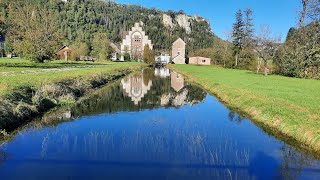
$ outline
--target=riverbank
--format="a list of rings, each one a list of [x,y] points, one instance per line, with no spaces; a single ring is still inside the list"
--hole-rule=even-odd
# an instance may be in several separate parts
[[[29,121],[29,120],[46,112],[55,107],[73,104],[81,97],[107,84],[143,67],[145,64],[128,62],[126,63],[104,62],[89,63],[85,62],[67,62],[55,61],[48,63],[39,64],[35,63],[27,62],[23,60],[12,61],[4,61],[0,62],[0,78],[0,130],[4,134],[13,130]]]
[[[287,77],[272,75],[266,77],[252,72],[243,70],[225,69],[220,67],[187,65],[172,65],[171,68],[187,77],[191,81],[200,85],[216,96],[229,107],[245,115],[254,121],[275,131],[299,143],[299,146],[310,149],[320,154],[320,113],[319,109],[320,105],[320,81],[316,80],[291,78]]]

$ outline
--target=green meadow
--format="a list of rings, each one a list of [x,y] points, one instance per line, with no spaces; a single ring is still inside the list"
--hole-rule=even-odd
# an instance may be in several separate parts
[[[278,133],[287,137],[292,138],[301,144],[320,153],[320,81],[309,79],[302,79],[286,77],[275,75],[264,76],[253,72],[244,70],[226,69],[220,67],[187,65],[174,65],[170,67],[185,75],[189,80],[202,86],[215,95],[223,102],[231,108],[243,114],[260,124],[274,130]]]
[[[38,86],[43,84],[56,82],[67,79],[72,79],[82,77],[97,75],[104,73],[112,72],[117,70],[130,68],[133,67],[142,66],[142,63],[128,62],[124,63],[120,62],[112,62],[108,61],[96,62],[78,62],[72,61],[68,62],[62,61],[52,61],[44,63],[38,63],[32,62],[22,59],[0,59],[0,96],[9,93],[13,89],[18,87],[27,85],[30,86]]]

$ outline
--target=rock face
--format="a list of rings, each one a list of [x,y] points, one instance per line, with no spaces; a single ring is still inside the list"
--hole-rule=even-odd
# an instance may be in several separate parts
[[[169,15],[165,14],[163,14],[163,23],[166,27],[170,27],[170,28],[174,27],[174,25],[172,19]]]
[[[172,17],[172,16],[165,14],[163,14],[162,17],[162,21],[165,27],[169,28],[173,28],[178,26],[184,28],[187,34],[190,34],[192,30],[191,29],[191,25],[192,21],[199,22],[197,23],[205,21],[206,22],[209,24],[209,22],[203,18],[197,15],[196,15],[193,17],[189,16],[185,14],[177,14]]]
[[[191,32],[191,24],[189,20],[192,19],[192,18],[184,14],[179,14],[175,19],[180,27],[184,28],[187,34],[190,34]]]

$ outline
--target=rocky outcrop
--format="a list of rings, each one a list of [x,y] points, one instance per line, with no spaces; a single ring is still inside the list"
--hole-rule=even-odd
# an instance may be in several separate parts
[[[207,20],[200,16],[196,15],[193,17],[189,16],[185,14],[177,14],[173,16],[173,17],[167,14],[163,14],[162,17],[162,22],[165,27],[169,28],[180,27],[184,29],[185,29],[186,33],[189,34],[190,34],[192,30],[191,29],[191,25],[192,21],[194,21],[198,23],[201,22],[207,22],[209,25],[209,23]]]
[[[163,14],[163,23],[166,27],[170,27],[170,28],[174,27],[173,21],[171,17],[169,15],[165,14]]]
[[[179,14],[175,19],[180,27],[184,28],[187,34],[190,34],[191,32],[191,22],[188,20],[192,19],[192,18],[184,14]]]

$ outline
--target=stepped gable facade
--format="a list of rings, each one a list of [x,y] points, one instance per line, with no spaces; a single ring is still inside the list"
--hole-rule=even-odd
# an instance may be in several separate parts
[[[122,61],[126,60],[124,58],[124,54],[129,53],[130,57],[131,60],[135,59],[139,61],[142,61],[143,57],[143,54],[145,45],[148,45],[151,51],[153,49],[153,45],[151,41],[145,33],[140,25],[140,23],[135,23],[134,27],[132,27],[131,31],[128,32],[128,33],[123,40],[121,44],[121,56],[120,60]]]

